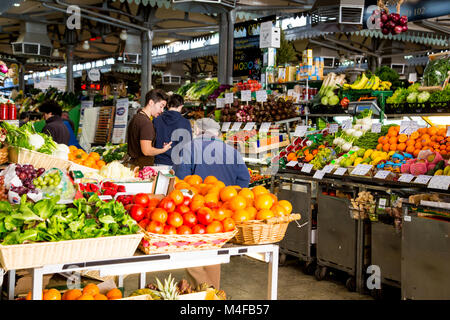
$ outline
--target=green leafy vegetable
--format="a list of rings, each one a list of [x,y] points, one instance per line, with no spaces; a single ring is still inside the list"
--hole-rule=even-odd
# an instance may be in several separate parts
[[[423,77],[425,86],[441,86],[443,82],[444,82],[448,75],[448,71],[450,71],[450,59],[447,55],[446,57],[439,59],[435,60],[431,60],[425,68]]]

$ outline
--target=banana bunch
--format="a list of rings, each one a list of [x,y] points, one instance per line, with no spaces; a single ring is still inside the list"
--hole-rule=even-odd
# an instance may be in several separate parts
[[[381,81],[381,80],[378,76],[374,75],[373,75],[369,78],[367,77],[365,73],[364,73],[352,84],[345,84],[343,85],[343,89],[362,90],[378,90],[380,91],[389,90],[392,84],[390,82],[386,81]]]

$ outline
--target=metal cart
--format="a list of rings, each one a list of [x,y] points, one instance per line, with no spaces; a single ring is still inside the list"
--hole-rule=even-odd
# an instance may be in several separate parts
[[[305,181],[301,181],[297,179],[284,179],[284,176],[276,176],[280,184],[277,196],[281,200],[287,200],[291,202],[295,212],[301,213],[301,220],[289,224],[284,239],[279,243],[280,249],[280,263],[284,263],[287,255],[296,257],[306,262],[305,267],[306,274],[313,274],[315,267],[315,260],[312,254],[313,249],[312,238],[312,189],[311,182]],[[300,187],[294,191],[294,185]],[[276,177],[272,175],[272,180]],[[272,193],[273,191],[273,182],[272,184]],[[289,186],[285,185],[289,182]]]
[[[393,225],[381,222],[371,222],[371,264],[379,267],[381,272],[380,280],[382,285],[388,285],[394,287],[400,288],[401,284],[401,231],[396,231]],[[375,289],[372,293],[375,297],[381,297],[382,293],[382,288],[379,290]]]
[[[357,239],[359,220],[352,219],[349,212],[350,203],[348,199],[324,195],[320,192],[318,196],[317,233],[317,263],[318,267],[315,275],[318,281],[324,279],[327,273],[327,268],[331,268],[346,272],[349,276],[346,282],[347,288],[351,291],[356,290],[356,284],[357,256]]]
[[[407,204],[403,204],[403,222],[402,237],[401,258],[401,283],[402,299],[426,300],[446,300],[450,299],[450,276],[449,272],[450,268],[450,223],[442,220],[438,220],[419,217],[411,209],[415,205]]]

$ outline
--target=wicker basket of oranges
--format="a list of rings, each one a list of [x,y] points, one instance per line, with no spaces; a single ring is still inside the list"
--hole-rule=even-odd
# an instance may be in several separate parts
[[[72,170],[78,170],[83,172],[87,172],[101,169],[101,168],[107,164],[102,160],[100,156],[97,152],[93,152],[87,153],[85,151],[74,146],[69,146],[70,153],[69,154],[69,160],[73,163]]]

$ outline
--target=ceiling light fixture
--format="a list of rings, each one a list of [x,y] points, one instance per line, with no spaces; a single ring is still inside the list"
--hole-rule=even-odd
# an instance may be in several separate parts
[[[170,40],[166,39],[168,40],[163,41],[168,44],[169,43],[172,41]]]
[[[16,7],[19,7],[20,5],[20,3],[14,3],[15,8]]]
[[[85,50],[89,50],[90,48],[89,42],[86,40],[85,40],[82,46],[83,49]]]
[[[127,31],[124,29],[123,29],[120,34],[120,36],[119,34],[120,39],[125,41],[127,38]]]

